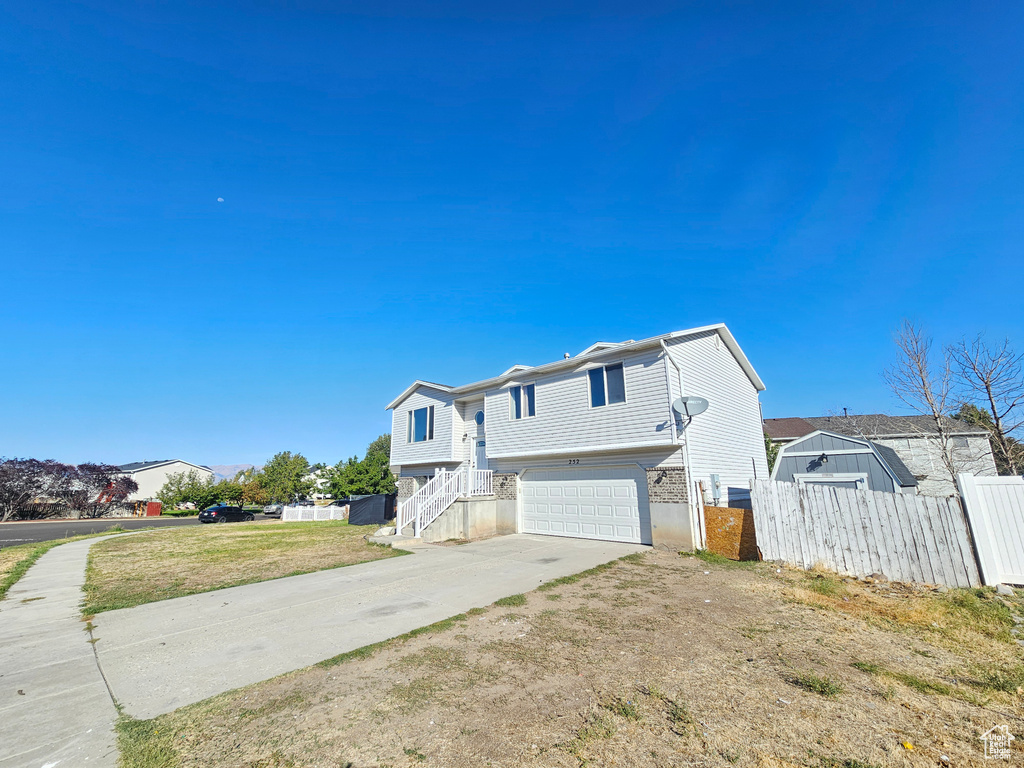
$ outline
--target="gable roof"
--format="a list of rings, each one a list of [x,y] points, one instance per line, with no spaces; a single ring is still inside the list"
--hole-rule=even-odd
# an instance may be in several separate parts
[[[590,346],[575,356],[577,357],[581,357],[594,352],[610,349],[622,346],[626,344],[634,343],[633,339],[623,342],[598,342]]]
[[[798,439],[816,430],[825,430],[853,437],[882,438],[905,437],[909,438],[934,436],[938,433],[934,420],[928,416],[894,416],[883,414],[851,414],[844,416],[796,417],[763,419],[764,432],[773,440],[793,440]],[[953,418],[944,418],[944,422],[950,433],[957,436],[968,435],[983,436],[988,434],[983,429]]]
[[[156,460],[136,462],[125,464],[118,467],[121,471],[131,473],[142,470],[179,462],[201,469],[213,471],[211,468],[204,465],[198,465],[184,460],[176,459],[170,459],[166,460]]]
[[[562,370],[576,368],[591,360],[596,360],[613,353],[633,352],[660,346],[663,341],[694,336],[709,332],[716,332],[734,357],[757,391],[765,391],[765,386],[727,327],[721,323],[685,330],[672,332],[637,341],[630,341],[614,344],[604,342],[596,344],[574,357],[565,358],[535,367],[515,366],[504,373],[492,378],[456,387],[432,384],[418,380],[388,405],[385,410],[392,409],[420,386],[425,386],[456,396],[471,394],[502,385],[517,375],[529,370],[531,375],[544,375]]]
[[[415,391],[421,388],[428,388],[443,392],[448,392],[452,390],[451,386],[434,383],[422,380],[416,380],[388,405],[385,410],[393,409]]]
[[[825,429],[847,435],[862,436],[872,438],[895,437],[922,437],[938,435],[938,430],[932,417],[919,415],[903,416],[894,416],[883,414],[874,414],[852,415],[842,416],[808,417],[803,419],[819,429]],[[987,435],[983,429],[953,418],[943,418],[944,423],[949,432],[956,435]]]

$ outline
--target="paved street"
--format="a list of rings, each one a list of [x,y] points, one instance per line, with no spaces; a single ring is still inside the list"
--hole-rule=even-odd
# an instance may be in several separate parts
[[[160,517],[158,518],[144,518],[77,520],[33,521],[19,521],[0,523],[0,548],[29,543],[49,541],[89,533],[104,532],[116,524],[127,530],[133,530],[158,527],[200,524],[195,517],[182,518]],[[261,514],[256,514],[256,520],[268,519]]]

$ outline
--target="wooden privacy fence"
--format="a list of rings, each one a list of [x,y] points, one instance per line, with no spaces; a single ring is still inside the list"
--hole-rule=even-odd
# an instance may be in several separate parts
[[[822,567],[856,577],[879,573],[894,581],[920,582],[958,587],[976,586],[981,583],[968,526],[958,500],[931,497],[847,489],[814,484],[802,485],[754,479],[751,483],[751,497],[757,542],[764,559],[781,561],[804,568]]]
[[[1017,477],[977,477],[970,474],[960,474],[957,480],[974,536],[981,574],[985,584],[1024,584],[1024,479]]]

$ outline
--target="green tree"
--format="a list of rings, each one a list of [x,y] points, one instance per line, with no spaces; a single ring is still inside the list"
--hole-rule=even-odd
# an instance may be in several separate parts
[[[175,473],[168,476],[164,485],[157,494],[157,498],[166,506],[171,507],[190,502],[196,505],[197,509],[203,509],[217,502],[219,494],[213,482],[212,476],[202,476],[196,469],[183,473]]]
[[[764,442],[768,466],[769,472],[773,471],[775,465],[778,457],[780,446],[774,443],[766,433],[764,436]]]
[[[261,484],[269,501],[280,503],[292,501],[301,496],[305,496],[310,490],[310,483],[304,479],[310,470],[309,462],[304,456],[285,451],[277,454],[268,461],[259,474]]]
[[[329,491],[336,498],[344,498],[352,495],[383,494],[394,493],[397,488],[394,476],[389,469],[391,436],[386,434],[375,439],[368,447],[364,457],[361,461],[355,456],[336,465],[329,472]]]
[[[244,488],[241,484],[232,480],[222,480],[214,486],[219,501],[239,506],[243,503],[244,493]]]

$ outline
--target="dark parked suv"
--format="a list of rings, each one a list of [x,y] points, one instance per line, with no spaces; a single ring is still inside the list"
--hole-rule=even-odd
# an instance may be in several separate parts
[[[253,521],[255,518],[251,512],[244,511],[241,507],[222,505],[217,505],[200,512],[198,519],[200,523],[219,523],[245,521]]]

